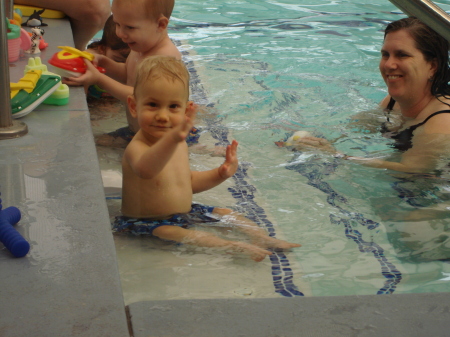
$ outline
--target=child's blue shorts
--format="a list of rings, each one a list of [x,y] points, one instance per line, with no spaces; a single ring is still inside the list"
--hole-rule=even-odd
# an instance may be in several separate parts
[[[191,225],[202,223],[216,222],[220,221],[220,216],[211,213],[215,207],[211,206],[206,206],[201,204],[193,203],[189,213],[176,214],[168,219],[160,220],[140,218],[140,219],[123,216],[117,216],[112,224],[113,231],[123,233],[128,232],[137,235],[151,235],[156,228],[166,225],[173,226],[178,226],[183,228],[187,228]]]

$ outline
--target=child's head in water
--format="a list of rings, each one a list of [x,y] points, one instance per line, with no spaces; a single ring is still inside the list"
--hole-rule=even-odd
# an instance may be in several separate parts
[[[144,59],[138,67],[136,80],[133,95],[128,97],[128,104],[131,114],[137,119],[143,133],[149,136],[153,139],[159,139],[167,132],[182,122],[186,117],[186,112],[188,108],[192,108],[192,102],[189,102],[189,73],[183,62],[170,56],[153,56]]]
[[[95,53],[104,55],[109,58],[117,62],[121,63],[125,62],[130,52],[129,46],[119,38],[116,34],[116,26],[111,15],[107,20],[103,29],[103,32],[101,40],[93,42],[86,47]]]

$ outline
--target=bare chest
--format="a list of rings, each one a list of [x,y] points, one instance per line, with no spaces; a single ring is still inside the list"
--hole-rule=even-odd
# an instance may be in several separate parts
[[[134,86],[136,81],[137,69],[142,59],[137,53],[133,52],[131,52],[129,58],[128,56],[126,67],[127,65],[127,82],[126,84],[130,86]]]

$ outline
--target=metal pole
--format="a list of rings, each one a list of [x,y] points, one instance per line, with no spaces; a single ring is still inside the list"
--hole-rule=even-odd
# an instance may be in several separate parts
[[[0,90],[0,140],[20,137],[28,133],[27,125],[23,123],[12,119],[10,96],[10,90],[8,90],[10,85],[8,54],[6,18],[5,11],[4,0],[0,0],[0,83],[3,90]]]
[[[5,9],[6,17],[8,17],[10,19],[14,19],[13,15],[14,11],[14,0],[5,0]]]
[[[450,16],[446,12],[432,2],[433,1],[426,0],[390,0],[392,3],[405,13],[411,16],[415,16],[420,20],[438,33],[443,37],[449,41],[450,41]]]

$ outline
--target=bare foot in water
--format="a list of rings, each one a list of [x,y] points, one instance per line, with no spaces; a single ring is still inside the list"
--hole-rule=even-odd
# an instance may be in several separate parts
[[[257,246],[264,248],[269,248],[287,250],[301,246],[301,244],[293,243],[283,240],[278,239],[273,237],[265,236],[266,237],[262,237],[254,239],[253,239],[252,243]]]
[[[271,255],[273,253],[265,249],[259,247],[255,245],[243,242],[233,242],[233,244],[231,248],[234,252],[243,253],[250,256],[250,258],[257,262],[259,262],[263,260],[266,256]]]
[[[209,154],[213,157],[225,157],[226,151],[226,147],[220,146],[216,146],[212,149],[202,144],[192,144],[194,145],[189,145],[189,150],[191,153],[198,154]]]
[[[104,134],[95,137],[95,141],[96,145],[118,148],[126,148],[129,143],[136,133],[130,129],[127,125],[126,127],[122,127],[114,131]]]
[[[119,137],[114,137],[110,135],[106,134],[104,134],[99,136],[95,137],[95,144],[99,146],[102,146],[116,148],[126,148],[129,143],[129,141]]]

